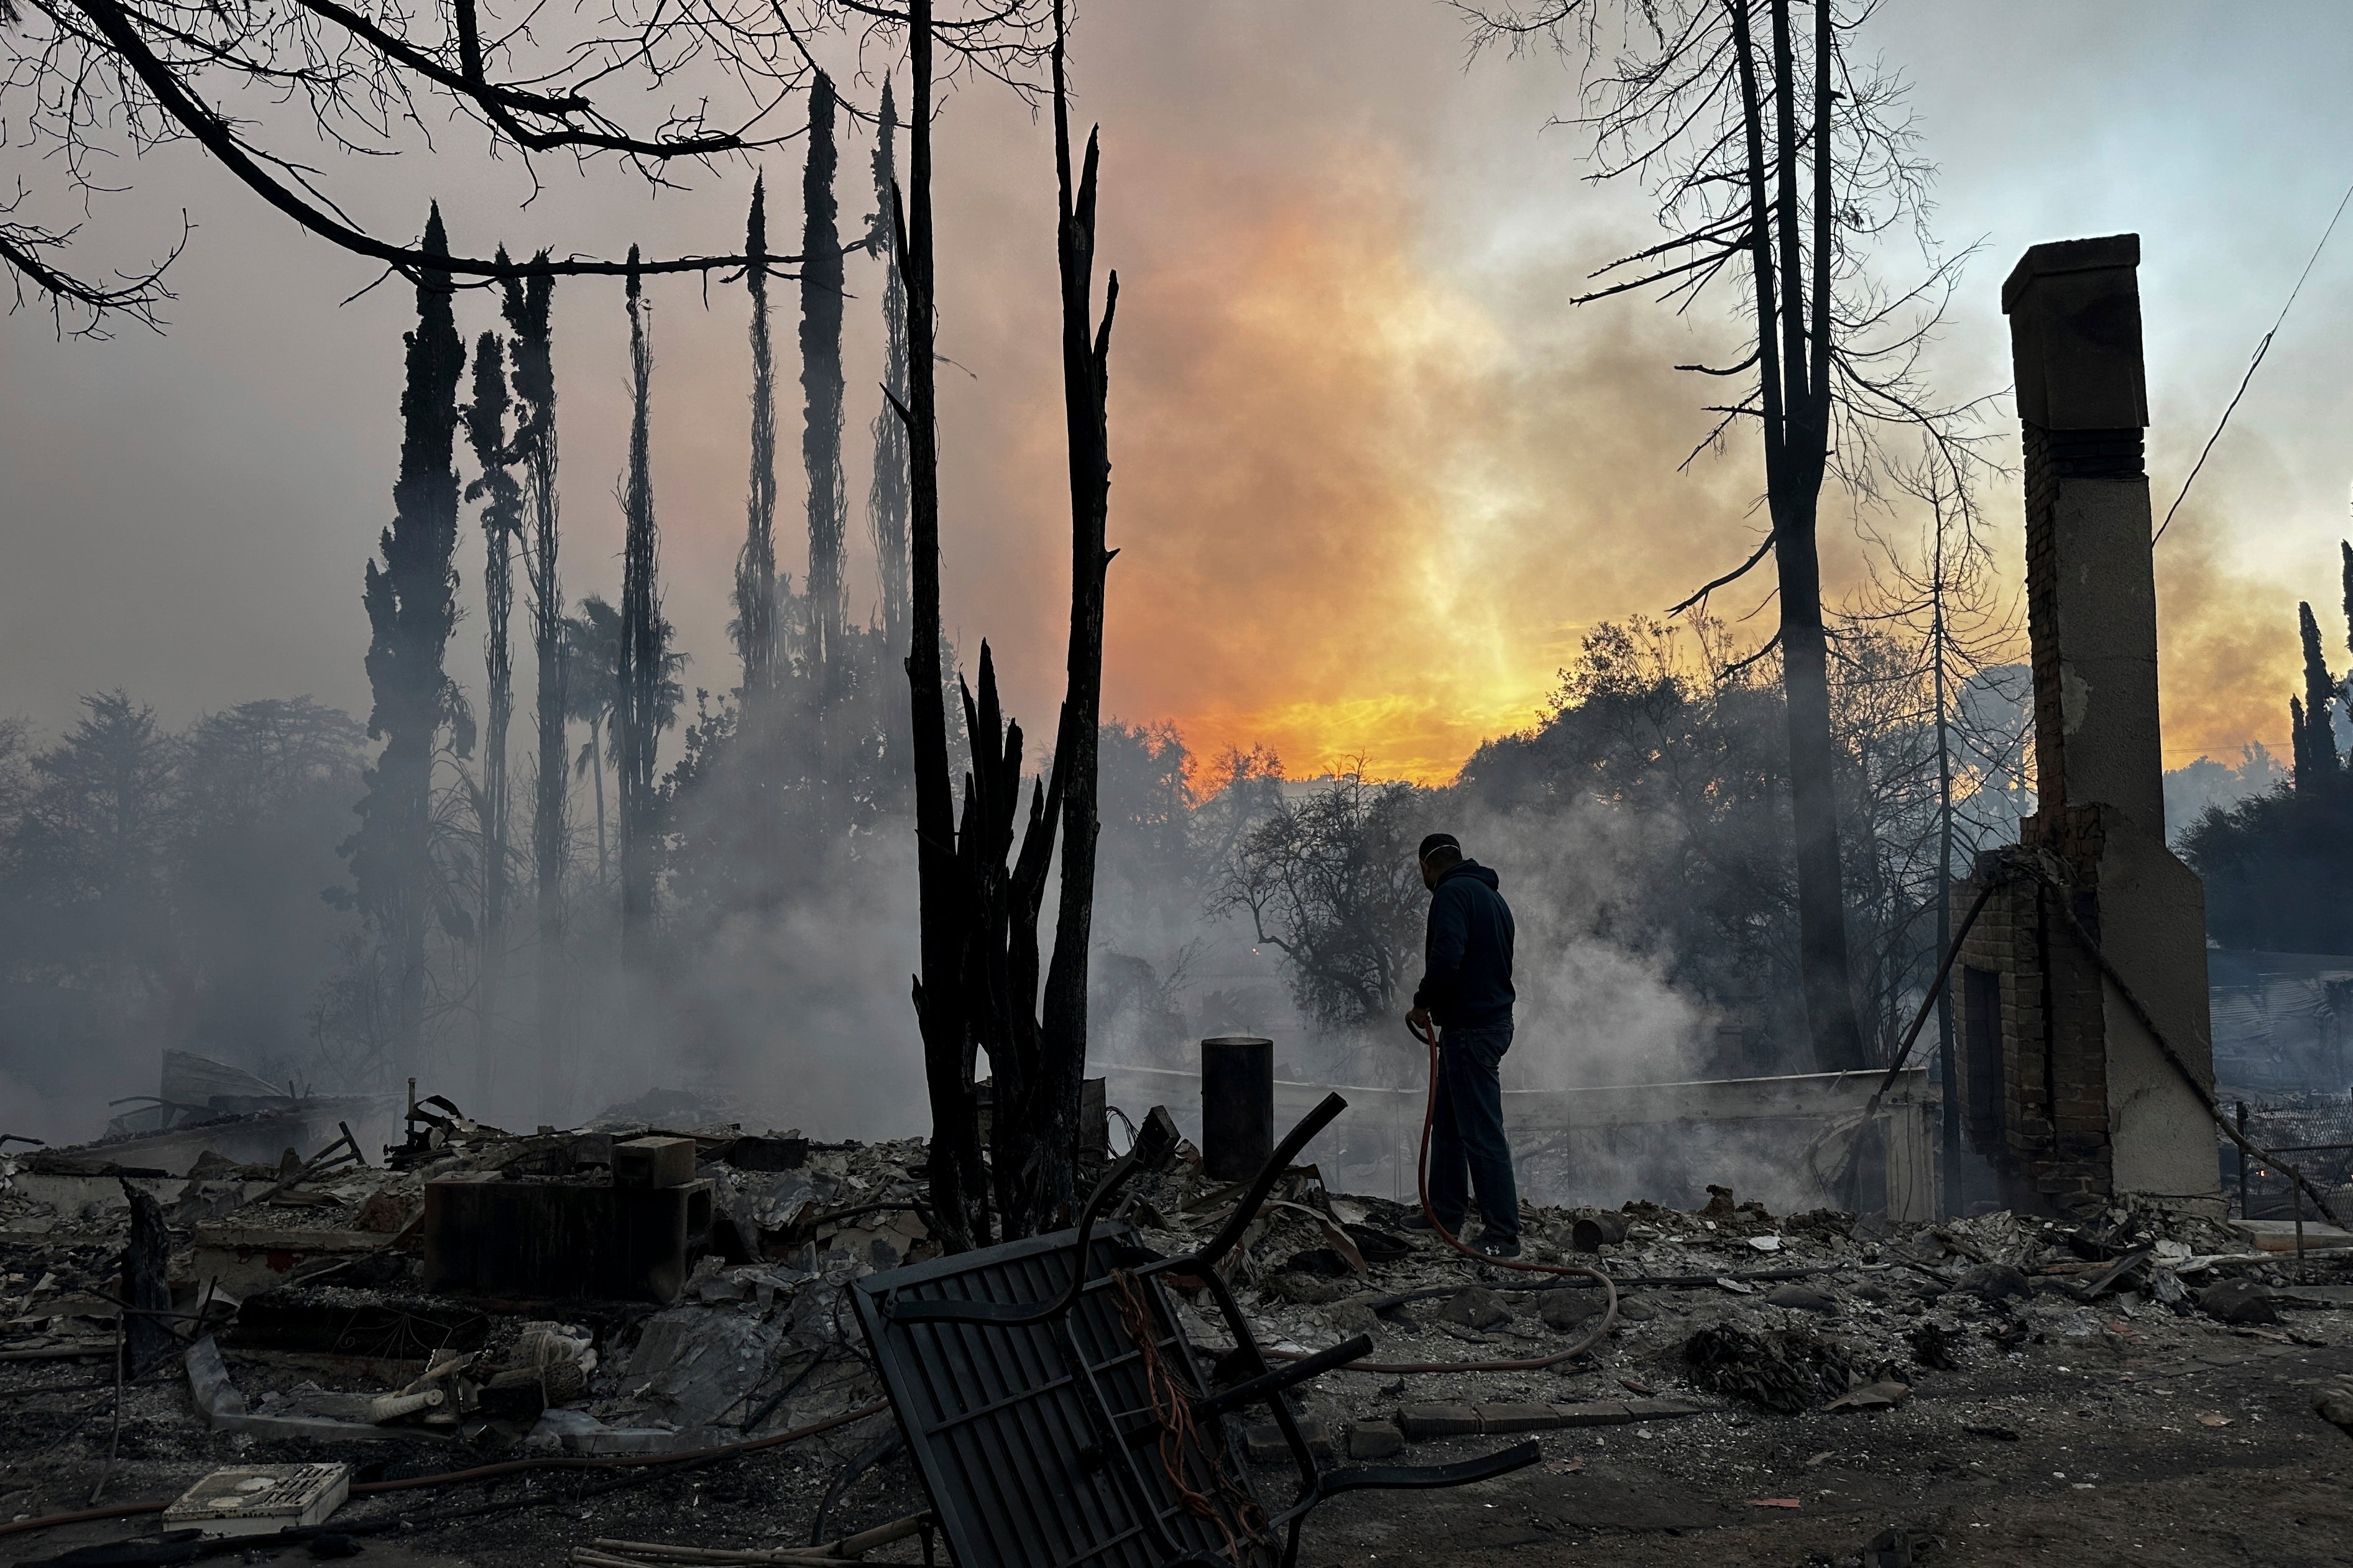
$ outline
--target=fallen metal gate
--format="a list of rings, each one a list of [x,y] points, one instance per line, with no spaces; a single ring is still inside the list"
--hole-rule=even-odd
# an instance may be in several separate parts
[[[1171,1158],[1177,1135],[1165,1110],[1155,1110],[1132,1149],[1095,1187],[1074,1229],[871,1275],[852,1291],[860,1324],[958,1568],[1293,1568],[1304,1515],[1325,1498],[1360,1488],[1445,1488],[1505,1474],[1538,1458],[1533,1441],[1451,1466],[1319,1468],[1282,1394],[1293,1385],[1368,1353],[1373,1342],[1362,1334],[1298,1363],[1271,1363],[1215,1266],[1240,1240],[1282,1171],[1346,1103],[1332,1094],[1284,1138],[1218,1236],[1196,1253],[1166,1258],[1140,1245],[1125,1226],[1099,1231],[1096,1220],[1128,1179]],[[1297,1468],[1299,1489],[1289,1504],[1271,1510],[1258,1498],[1229,1415],[1261,1406],[1281,1433]],[[1218,1363],[1241,1379],[1221,1389],[1182,1330],[1161,1284],[1170,1275],[1206,1285],[1237,1347]]]

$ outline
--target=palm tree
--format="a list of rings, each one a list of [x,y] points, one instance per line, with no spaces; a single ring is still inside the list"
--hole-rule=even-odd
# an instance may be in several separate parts
[[[610,876],[604,774],[606,765],[618,766],[617,742],[610,731],[618,698],[622,627],[619,610],[597,595],[584,597],[578,613],[564,618],[566,673],[565,705],[567,720],[586,724],[590,734],[575,759],[575,778],[586,774],[593,778],[598,850],[598,880],[601,887]],[[672,626],[663,619],[657,626],[664,676],[658,697],[658,729],[671,728],[683,700],[682,685],[674,678],[687,661],[687,655],[670,651]]]

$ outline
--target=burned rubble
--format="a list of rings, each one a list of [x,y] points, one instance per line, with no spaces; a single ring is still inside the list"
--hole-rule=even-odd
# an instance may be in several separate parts
[[[19,1561],[85,1562],[72,1551],[145,1524],[157,1547],[105,1562],[180,1562],[149,1516],[223,1465],[349,1465],[350,1491],[327,1532],[355,1545],[516,1562],[613,1564],[676,1561],[680,1500],[731,1500],[692,1539],[730,1562],[831,1540],[895,1561],[927,1549],[928,1519],[850,1299],[856,1284],[936,1256],[923,1214],[923,1142],[827,1144],[799,1132],[716,1123],[507,1133],[428,1100],[388,1159],[353,1159],[348,1143],[266,1166],[201,1158],[158,1196],[131,1175],[69,1209],[40,1198],[36,1161],[0,1163],[2,1490]],[[1362,1334],[1370,1350],[1288,1395],[1318,1462],[1456,1462],[1499,1439],[1542,1441],[1544,1487],[1529,1496],[1485,1480],[1476,1514],[1512,1495],[1529,1542],[1736,1520],[1800,1494],[1788,1511],[1835,1508],[1834,1467],[1926,1447],[1957,1474],[2003,1462],[2099,1468],[2077,1401],[2146,1432],[2214,1436],[2267,1425],[2334,1440],[2353,1414],[2353,1340],[2338,1313],[2353,1301],[2353,1255],[2313,1225],[2302,1256],[2274,1228],[2130,1198],[2070,1221],[2000,1212],[1919,1226],[1826,1210],[1780,1216],[1719,1186],[1696,1212],[1631,1201],[1619,1211],[1525,1206],[1530,1258],[1595,1266],[1615,1285],[1615,1315],[1593,1281],[1510,1274],[1454,1255],[1396,1202],[1330,1190],[1313,1163],[1283,1170],[1220,1269],[1269,1357],[1310,1355]],[[709,1215],[624,1296],[485,1289],[430,1276],[435,1192],[491,1188],[703,1193]],[[1189,1143],[1165,1170],[1138,1175],[1105,1220],[1158,1257],[1192,1254],[1234,1218],[1244,1184],[1210,1179]],[[1544,1510],[1628,1446],[1683,1502]],[[1208,1366],[1239,1350],[1201,1280],[1175,1277],[1168,1292],[1182,1333]],[[138,1309],[132,1238],[144,1203],[166,1227],[168,1309]],[[1308,1534],[1307,1562],[1396,1531],[1393,1513],[1335,1510]],[[2191,1391],[2223,1371],[2293,1358],[2297,1376],[2233,1398]],[[1271,1479],[1290,1457],[1274,1427],[1242,1424],[1231,1434],[1239,1459]],[[159,1324],[168,1347],[144,1363],[123,1349],[140,1322]],[[1893,1526],[1950,1534],[1952,1523],[1906,1515]]]

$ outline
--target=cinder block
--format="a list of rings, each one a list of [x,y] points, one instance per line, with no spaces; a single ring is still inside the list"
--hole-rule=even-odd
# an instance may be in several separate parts
[[[1392,1421],[1358,1421],[1350,1423],[1345,1433],[1349,1458],[1360,1460],[1387,1458],[1399,1454],[1405,1447],[1404,1436]]]
[[[614,1185],[635,1188],[665,1188],[685,1185],[695,1179],[696,1146],[694,1139],[675,1137],[643,1137],[615,1143],[612,1152]]]

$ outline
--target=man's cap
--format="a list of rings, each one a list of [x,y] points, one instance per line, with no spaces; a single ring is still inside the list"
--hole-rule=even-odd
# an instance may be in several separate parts
[[[1421,840],[1418,853],[1418,859],[1426,860],[1440,848],[1451,848],[1460,853],[1461,847],[1458,839],[1451,834],[1440,832],[1428,835]]]

